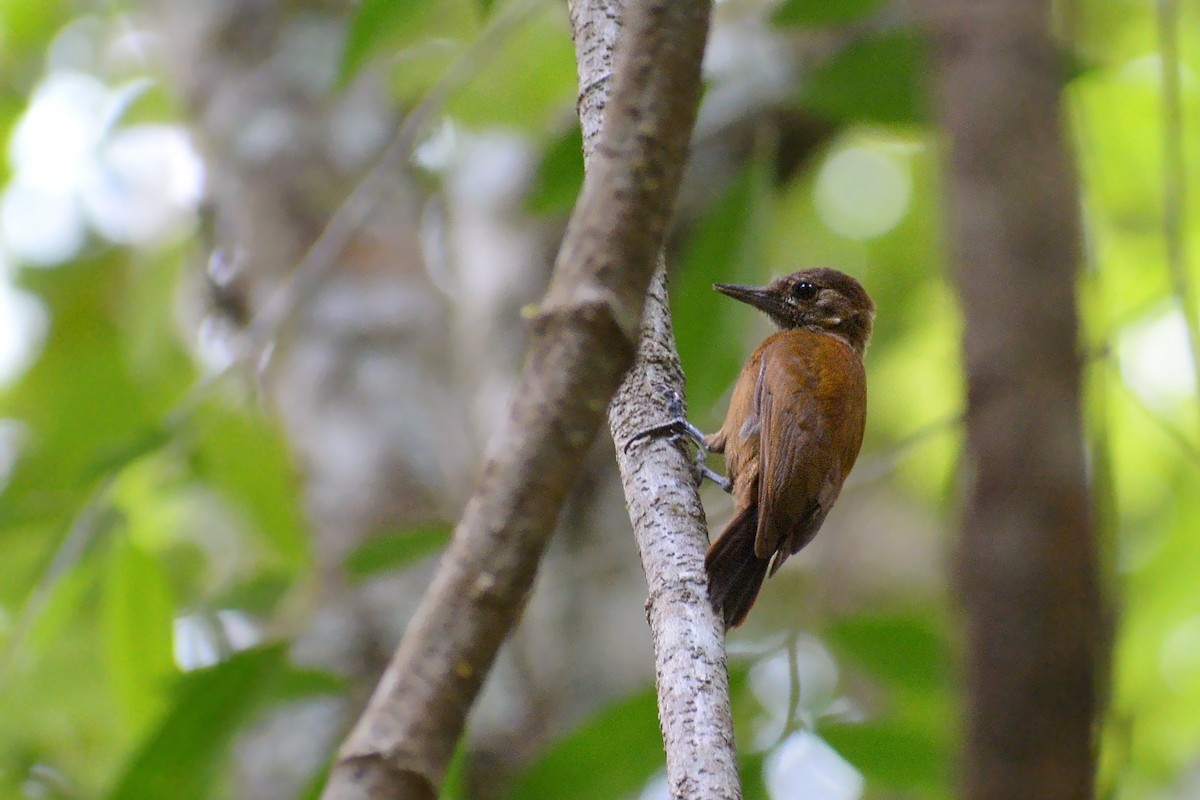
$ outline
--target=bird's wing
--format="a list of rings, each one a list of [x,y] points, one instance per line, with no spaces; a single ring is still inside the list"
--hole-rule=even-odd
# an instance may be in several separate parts
[[[755,543],[755,556],[766,559],[778,552],[773,569],[811,540],[837,496],[856,455],[861,438],[863,397],[857,396],[866,386],[854,377],[862,372],[856,358],[841,342],[820,334],[797,330],[798,342],[783,337],[764,352],[758,399],[760,421],[759,525]]]

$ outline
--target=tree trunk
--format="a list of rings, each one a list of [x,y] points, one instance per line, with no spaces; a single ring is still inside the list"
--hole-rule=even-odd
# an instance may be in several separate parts
[[[967,731],[963,796],[975,800],[1010,798],[1083,799],[1093,796],[1097,664],[1101,607],[1081,420],[1081,358],[1075,288],[1080,266],[1079,198],[1060,111],[1063,65],[1051,34],[1050,4],[1036,0],[985,2],[945,0],[934,5],[935,63],[942,123],[947,135],[945,166],[956,272],[964,317],[963,344],[968,394],[966,470],[969,480],[958,562],[958,586],[967,617]]]

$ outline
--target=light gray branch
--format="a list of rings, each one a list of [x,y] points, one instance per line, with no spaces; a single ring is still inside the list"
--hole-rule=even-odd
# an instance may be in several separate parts
[[[635,445],[627,456],[620,446],[638,431],[668,419],[660,389],[664,387],[683,393],[683,378],[670,320],[664,269],[657,272],[647,301],[642,340],[637,359],[610,406],[609,424],[615,441],[625,495],[649,587],[648,616],[653,633],[660,723],[665,743],[668,781],[672,797],[678,800],[735,800],[741,796],[729,695],[722,620],[710,607],[704,561],[708,542],[705,520],[690,459],[677,445],[665,440]]]
[[[662,257],[647,299],[638,356],[610,406],[609,423],[617,451],[622,482],[649,589],[648,616],[653,635],[660,721],[666,750],[668,781],[673,798],[731,800],[741,796],[729,698],[723,623],[709,605],[704,560],[708,541],[705,519],[689,459],[676,445],[660,441],[636,446],[628,456],[622,447],[636,432],[666,419],[661,390],[683,393],[684,381],[672,329]],[[590,162],[608,96],[614,43],[619,36],[621,0],[584,0],[572,3],[571,13],[580,83],[579,107],[586,155]]]
[[[676,197],[700,91],[700,63],[707,31],[709,3],[645,0],[630,4],[616,63],[612,96],[585,183],[562,244],[545,302],[534,319],[530,345],[516,388],[508,422],[490,443],[485,468],[429,589],[364,714],[339,752],[323,796],[328,800],[436,797],[468,712],[504,638],[515,623],[563,501],[601,421],[607,402],[633,360],[645,296]]]

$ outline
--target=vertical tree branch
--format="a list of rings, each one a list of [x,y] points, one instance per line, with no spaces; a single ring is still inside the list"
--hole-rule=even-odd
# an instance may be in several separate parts
[[[708,541],[706,525],[691,461],[678,446],[662,440],[634,448],[628,455],[618,446],[618,459],[626,499],[649,589],[648,616],[653,635],[660,723],[665,743],[668,781],[672,797],[681,800],[737,800],[741,794],[731,712],[725,653],[724,622],[711,608],[704,562]],[[665,270],[660,268],[650,288],[638,357],[610,406],[609,422],[614,440],[620,445],[637,432],[668,418],[658,391],[664,387],[683,393],[683,376],[674,339],[667,300]]]
[[[631,3],[619,53],[611,100],[589,172],[559,252],[551,285],[536,319],[507,424],[490,442],[486,466],[430,587],[370,703],[340,751],[323,798],[435,798],[469,710],[505,636],[516,620],[565,496],[602,419],[605,406],[633,358],[646,293],[678,189],[700,92],[700,64],[707,32],[708,2],[647,1]]]
[[[959,589],[968,620],[968,731],[965,759],[965,798],[1089,798],[1093,792],[1093,740],[1100,615],[1096,544],[1090,521],[1081,414],[1081,368],[1075,286],[1079,268],[1080,228],[1076,181],[1060,115],[1062,66],[1051,35],[1050,4],[1039,0],[935,0],[934,32],[941,119],[949,140],[946,165],[958,282],[965,322],[963,343],[968,385],[967,441],[970,484],[959,556]]]
[[[704,559],[709,539],[690,459],[678,447],[666,442],[649,443],[626,455],[623,446],[635,433],[665,419],[661,389],[673,390],[683,397],[684,379],[675,343],[668,304],[665,267],[661,258],[646,303],[638,355],[608,409],[624,491],[649,588],[647,609],[653,637],[660,723],[666,751],[668,784],[673,798],[731,800],[741,797],[728,688],[723,623],[709,604]],[[618,37],[623,0],[580,0],[571,4],[571,16],[579,73],[579,109],[586,164],[592,160],[608,98],[614,44]]]

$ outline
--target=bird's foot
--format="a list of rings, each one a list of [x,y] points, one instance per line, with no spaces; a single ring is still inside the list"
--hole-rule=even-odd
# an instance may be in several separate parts
[[[708,467],[704,460],[707,455],[707,450],[701,447],[698,452],[697,458],[694,462],[694,468],[697,474],[697,484],[701,483],[705,479],[710,480],[722,490],[727,493],[731,493],[733,486],[732,481],[726,476],[720,474]]]
[[[668,437],[674,440],[686,438],[692,441],[698,448],[705,449],[704,434],[687,419],[684,413],[682,398],[678,391],[670,387],[664,386],[659,391],[665,398],[668,414],[673,418],[668,421],[642,430],[632,436],[626,443],[623,449],[627,453],[635,443],[645,439]]]
[[[693,465],[697,483],[701,483],[705,479],[712,481],[727,493],[732,491],[732,482],[725,476],[721,475],[708,467],[706,461],[709,451],[705,441],[705,434],[687,419],[683,411],[683,402],[679,392],[669,387],[663,387],[662,392],[666,399],[667,410],[674,418],[667,422],[656,425],[638,432],[627,441],[623,449],[627,454],[632,445],[641,440],[655,438],[668,437],[673,441],[690,441],[696,449]]]

